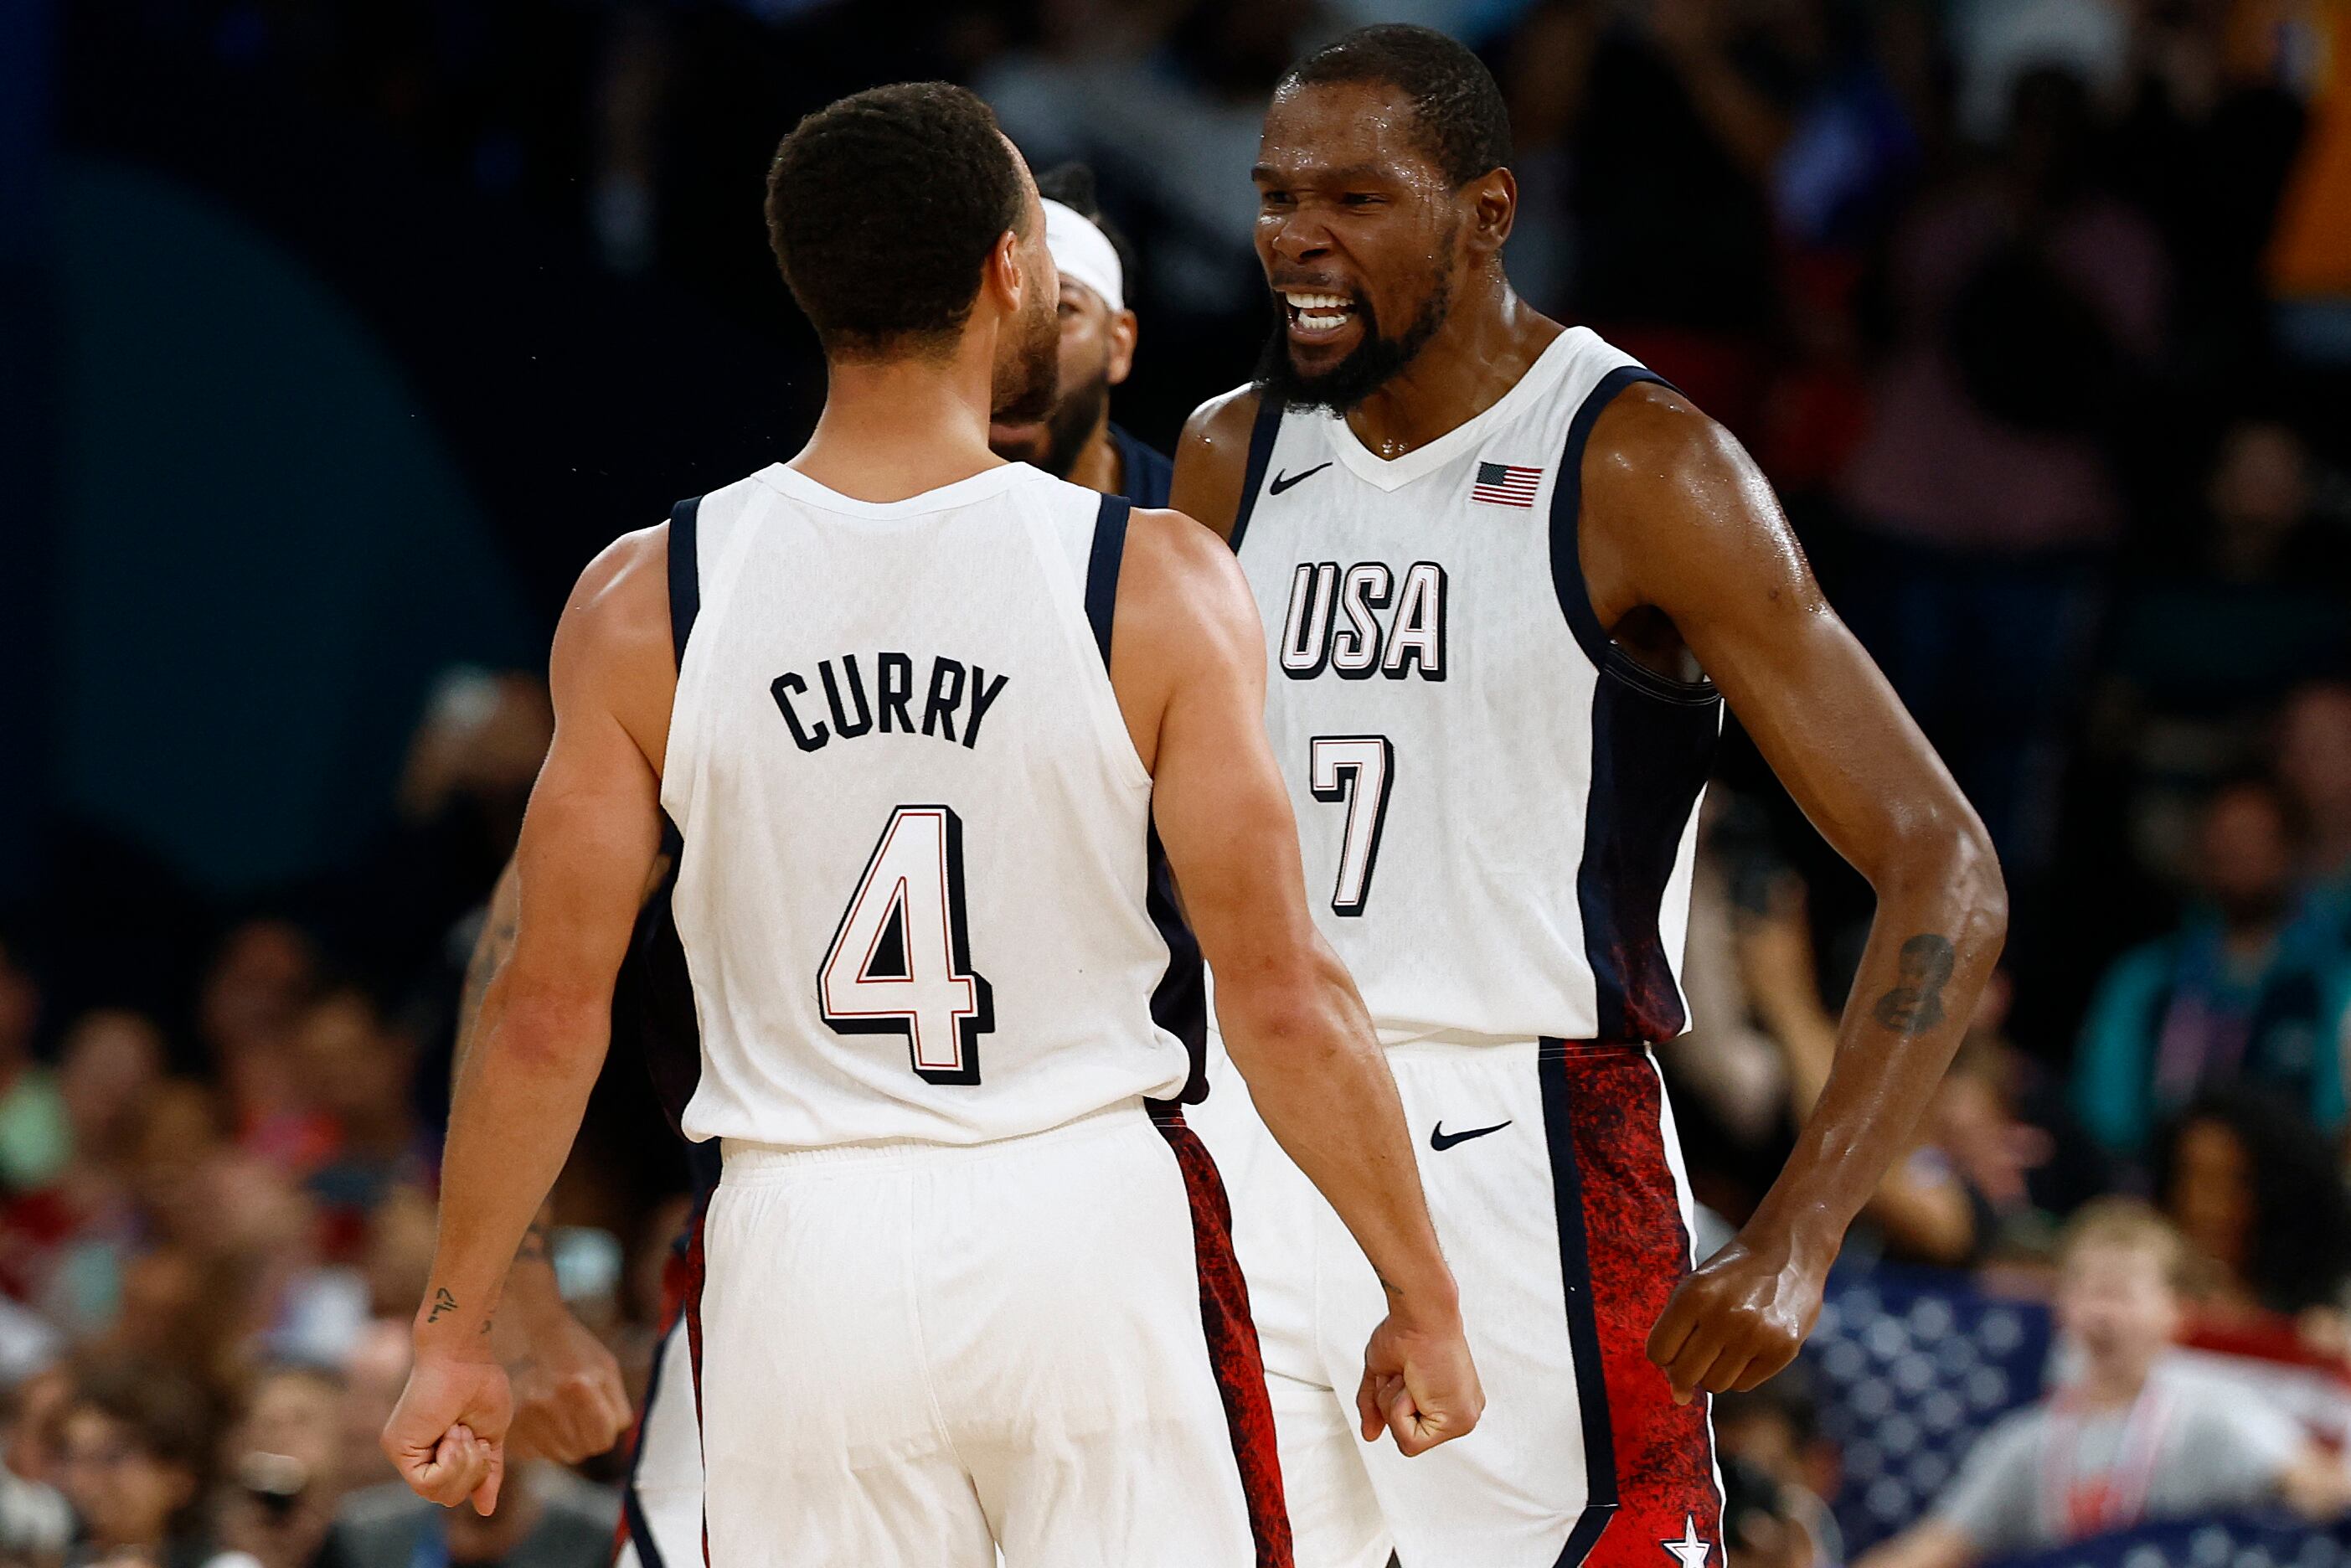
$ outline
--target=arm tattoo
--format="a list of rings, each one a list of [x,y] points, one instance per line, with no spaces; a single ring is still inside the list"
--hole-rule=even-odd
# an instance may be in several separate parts
[[[1871,1014],[1880,1025],[1907,1037],[1928,1030],[1943,1021],[1946,1015],[1942,992],[1956,968],[1956,950],[1948,939],[1938,935],[1924,934],[1907,939],[1899,951],[1899,982],[1877,998]]]
[[[451,1082],[454,1088],[479,1031],[481,1012],[489,986],[515,947],[517,924],[512,917],[500,918],[494,900],[467,965],[458,1011],[455,1042],[452,1056]]]
[[[445,1312],[454,1312],[458,1309],[458,1302],[451,1292],[444,1287],[437,1288],[434,1301],[426,1320],[428,1324],[435,1322]]]

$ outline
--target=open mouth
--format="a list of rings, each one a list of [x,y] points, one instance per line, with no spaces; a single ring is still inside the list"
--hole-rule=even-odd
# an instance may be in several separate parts
[[[1289,334],[1294,341],[1310,344],[1325,343],[1335,340],[1358,319],[1356,301],[1349,296],[1323,292],[1282,289]]]

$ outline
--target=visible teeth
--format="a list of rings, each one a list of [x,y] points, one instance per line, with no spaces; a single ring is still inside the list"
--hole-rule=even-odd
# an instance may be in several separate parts
[[[1351,299],[1343,296],[1290,291],[1286,296],[1293,308],[1302,311],[1344,312],[1352,307]]]
[[[1348,319],[1344,312],[1325,314],[1302,312],[1299,316],[1300,324],[1310,330],[1332,330],[1343,326]]]

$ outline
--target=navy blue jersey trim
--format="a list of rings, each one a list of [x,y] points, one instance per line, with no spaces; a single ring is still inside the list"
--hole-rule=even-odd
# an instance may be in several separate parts
[[[699,609],[697,513],[701,497],[678,501],[671,515],[667,565],[669,600],[674,656],[681,670],[690,633]]]
[[[1687,1022],[1686,1006],[1661,934],[1661,909],[1692,811],[1711,769],[1719,737],[1719,710],[1713,699],[1701,704],[1647,701],[1627,684],[1604,679],[1595,684],[1592,706],[1591,774],[1576,892],[1584,934],[1584,952],[1595,986],[1596,1038],[1655,1042],[1677,1037]]]
[[[1237,553],[1241,547],[1257,497],[1262,486],[1284,413],[1284,404],[1271,391],[1259,389],[1259,403],[1252,428],[1243,487],[1237,514],[1228,537],[1229,547]]]
[[[1112,422],[1108,427],[1109,437],[1121,457],[1123,483],[1120,493],[1138,507],[1165,508],[1169,502],[1174,467],[1170,459]]]
[[[1110,667],[1116,596],[1132,505],[1124,497],[1104,495],[1100,499],[1085,586],[1085,610],[1106,670]]]
[[[665,1332],[657,1337],[648,1374],[643,1409],[622,1492],[623,1517],[628,1537],[636,1549],[641,1568],[666,1568],[666,1563],[646,1518],[639,1490],[639,1474],[644,1453],[646,1429],[661,1391],[663,1370],[672,1336],[688,1332],[685,1315],[682,1311]]]
[[[1614,643],[1594,612],[1580,560],[1579,538],[1583,463],[1589,439],[1599,416],[1619,393],[1631,385],[1648,382],[1673,390],[1669,382],[1641,366],[1625,366],[1608,373],[1593,387],[1572,420],[1552,493],[1550,521],[1552,570],[1557,601],[1576,640],[1597,668],[1652,697],[1669,702],[1710,703],[1718,696],[1710,681],[1683,682],[1647,668]]]
[[[1537,1061],[1552,1183],[1566,1314],[1583,1434],[1586,1503],[1556,1562],[1556,1568],[1579,1568],[1619,1503],[1613,1431],[1590,1270],[1580,1167],[1574,1144],[1571,1082],[1564,1061],[1565,1042],[1547,1038],[1541,1042]]]

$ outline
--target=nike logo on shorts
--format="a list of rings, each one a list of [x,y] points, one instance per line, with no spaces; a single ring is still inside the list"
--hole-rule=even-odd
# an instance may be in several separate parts
[[[1512,1121],[1507,1120],[1501,1123],[1449,1134],[1445,1133],[1441,1120],[1431,1132],[1430,1144],[1432,1149],[1441,1152],[1459,1144],[1494,1133],[1512,1124]]]

